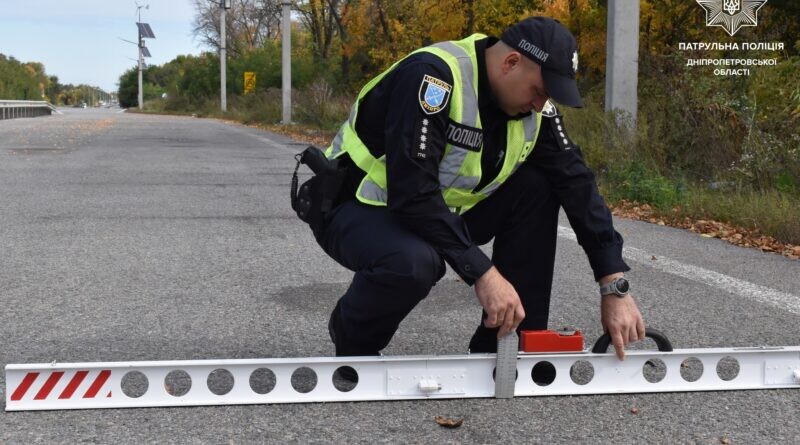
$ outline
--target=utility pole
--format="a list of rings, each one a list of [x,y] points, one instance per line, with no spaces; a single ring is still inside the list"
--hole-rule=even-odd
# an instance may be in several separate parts
[[[138,106],[139,110],[143,110],[143,57],[142,46],[144,45],[143,40],[141,34],[141,30],[138,33],[139,48],[138,49]],[[139,17],[139,23],[141,20]]]
[[[220,82],[221,112],[227,112],[227,102],[226,79],[226,48],[227,44],[226,35],[226,11],[231,8],[231,0],[221,0],[220,5],[221,8],[220,21],[221,30],[220,35]]]
[[[616,109],[625,112],[631,120],[632,128],[636,127],[637,107],[639,27],[640,6],[639,1],[619,0],[609,0],[607,20],[607,58],[605,100],[605,110],[610,111]]]
[[[144,102],[143,95],[143,79],[144,57],[151,57],[149,50],[145,47],[144,40],[146,38],[154,39],[155,37],[149,24],[141,22],[141,8],[149,9],[149,5],[142,6],[137,3],[137,9],[138,19],[137,23],[138,33],[138,39],[137,41],[138,49],[138,108],[142,111]]]
[[[143,64],[144,64],[142,47],[144,47],[144,43],[142,35],[141,28],[137,26],[138,28],[138,99],[138,106],[139,110],[143,110]],[[149,9],[149,5],[142,6],[137,4],[137,11],[138,17],[137,24],[141,22],[141,10],[143,7]]]
[[[291,0],[281,0],[282,8],[282,99],[283,105],[282,122],[285,126],[291,123],[291,15]]]

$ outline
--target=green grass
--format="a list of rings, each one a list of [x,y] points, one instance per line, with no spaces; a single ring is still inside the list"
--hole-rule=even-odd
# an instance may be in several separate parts
[[[223,113],[220,108],[220,100],[215,98],[192,101],[180,97],[165,99],[157,98],[145,101],[145,107],[148,112],[175,114],[192,114],[202,117],[229,119],[247,124],[278,124],[282,119],[282,91],[272,88],[244,96],[238,95],[229,95],[227,103],[228,112]],[[317,81],[308,86],[303,92],[293,91],[292,98],[292,121],[296,124],[325,132],[337,132],[340,125],[348,118],[352,98],[345,95],[335,95],[329,85],[323,81]]]
[[[713,219],[731,223],[742,227],[758,229],[762,233],[773,237],[785,243],[800,245],[800,198],[776,190],[759,192],[753,191],[712,191],[699,188],[691,188],[681,205],[683,214],[691,217]]]
[[[789,173],[776,174],[771,181],[749,181],[734,171],[728,176],[710,172],[705,178],[672,166],[669,159],[672,154],[659,135],[672,127],[657,115],[641,113],[635,133],[616,125],[616,117],[602,111],[597,103],[587,101],[587,107],[579,110],[564,110],[570,135],[581,147],[587,163],[596,172],[601,191],[609,202],[614,203],[623,200],[649,204],[661,216],[674,217],[673,207],[678,206],[681,210],[678,216],[696,219],[711,219],[757,230],[782,242],[800,245],[800,192],[797,179]],[[702,149],[711,156],[717,147],[709,146]]]

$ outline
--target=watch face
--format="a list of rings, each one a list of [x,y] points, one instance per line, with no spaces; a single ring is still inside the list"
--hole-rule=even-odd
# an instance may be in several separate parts
[[[626,279],[622,278],[620,278],[615,281],[615,285],[618,292],[622,294],[624,294],[628,293],[630,287],[629,283]]]

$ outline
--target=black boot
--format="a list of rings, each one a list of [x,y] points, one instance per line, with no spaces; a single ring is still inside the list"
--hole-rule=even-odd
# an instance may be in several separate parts
[[[332,311],[328,325],[329,334],[335,348],[336,357],[380,355],[378,351],[363,353],[355,350],[344,345],[344,336],[341,328],[340,311],[341,299]],[[337,369],[334,373],[334,378],[338,377],[352,383],[358,383],[358,374],[351,366],[344,366]]]
[[[487,328],[481,323],[475,331],[469,344],[469,353],[497,353],[497,335],[499,328]]]

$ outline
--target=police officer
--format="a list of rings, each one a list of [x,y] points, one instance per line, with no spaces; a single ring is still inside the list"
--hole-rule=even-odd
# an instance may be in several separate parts
[[[508,28],[499,39],[476,34],[459,41],[442,42],[415,51],[366,84],[326,155],[345,167],[347,174],[338,201],[313,231],[324,252],[355,273],[352,283],[333,309],[328,326],[338,356],[375,355],[388,344],[403,319],[445,273],[445,262],[471,287],[485,311],[469,345],[470,352],[495,352],[497,339],[513,330],[546,329],[555,256],[559,207],[564,209],[601,287],[601,317],[604,330],[610,334],[620,360],[624,357],[623,346],[644,338],[644,322],[622,274],[629,269],[621,257],[623,239],[613,228],[611,214],[599,194],[593,174],[584,163],[580,149],[568,138],[563,119],[552,102],[576,108],[583,105],[575,81],[578,60],[576,40],[557,20],[533,16]],[[477,247],[494,240],[491,260]]]

